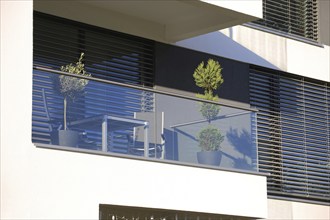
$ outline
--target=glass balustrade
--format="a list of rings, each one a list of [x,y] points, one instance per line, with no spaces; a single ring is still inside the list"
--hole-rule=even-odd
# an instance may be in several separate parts
[[[174,96],[169,94],[131,86],[120,85],[116,83],[89,80],[82,90],[73,92],[72,97],[68,97],[61,91],[59,78],[61,75],[42,70],[34,69],[33,104],[32,139],[34,143],[48,145],[107,152],[113,154],[121,154],[167,161],[176,161],[187,164],[195,164],[254,171],[257,170],[256,112],[244,109],[208,103],[191,98],[183,98],[178,95]]]

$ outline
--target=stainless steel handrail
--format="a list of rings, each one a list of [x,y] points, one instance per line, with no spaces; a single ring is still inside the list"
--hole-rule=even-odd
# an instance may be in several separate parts
[[[239,106],[228,104],[211,101],[183,95],[164,91],[162,91],[150,88],[139,86],[128,84],[113,81],[101,79],[93,77],[74,74],[58,70],[56,70],[45,67],[35,65],[34,64],[33,69],[52,73],[56,74],[69,76],[88,80],[119,86],[135,89],[140,90],[151,92],[159,94],[171,96],[195,101],[202,102],[219,105],[244,110],[255,112],[258,112],[258,110],[254,108],[251,108]]]

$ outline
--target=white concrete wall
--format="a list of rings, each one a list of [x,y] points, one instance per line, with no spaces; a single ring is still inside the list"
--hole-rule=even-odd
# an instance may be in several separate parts
[[[322,47],[315,46],[307,44],[298,41],[287,39],[287,71],[293,73],[318,79],[325,81],[330,82],[330,47],[325,45]]]
[[[32,142],[31,144],[31,132],[32,78],[32,1],[0,1],[1,7],[1,26],[1,61],[0,65],[1,69],[0,75],[1,103],[0,107],[1,109],[1,142],[0,165],[1,173],[1,192],[0,190],[1,202],[0,219],[4,219],[8,218],[15,219],[21,218],[26,219],[30,217],[30,200],[33,195],[31,181],[34,177],[30,176]]]
[[[319,205],[297,202],[293,202],[281,200],[269,199],[268,202],[268,215],[267,219],[272,220],[308,220],[329,220],[330,218],[330,206]]]
[[[262,17],[262,0],[218,1],[200,0],[182,1],[152,1],[148,0],[132,1],[53,1],[35,0],[34,8],[39,11],[89,23],[96,21],[99,26],[159,41],[169,43],[217,30],[258,19]]]
[[[36,149],[34,154],[33,169],[31,169],[32,185],[33,198],[29,200],[31,204],[31,217],[36,218],[73,219],[96,219],[98,215],[98,204],[109,204],[171,209],[218,213],[232,215],[253,216],[266,216],[267,203],[266,196],[262,195],[265,191],[265,178],[248,175],[240,175],[231,173],[172,165],[93,155],[82,154],[44,149]],[[205,181],[208,182],[205,187]]]
[[[180,46],[237,60],[262,66],[269,68],[276,69],[329,82],[330,80],[330,47],[326,45],[321,46],[317,46],[290,39],[243,26],[236,26],[234,27],[196,37],[175,43]]]
[[[1,1],[1,194],[1,202],[0,219],[98,219],[99,204],[110,204],[160,208],[214,213],[265,218],[267,214],[266,177],[213,170],[142,161],[48,149],[38,148],[31,143],[32,87],[32,26],[33,12],[32,1]]]
[[[223,0],[216,0],[218,1],[212,0],[200,0],[202,1],[211,4],[221,7],[223,7],[231,10],[236,11],[253,16],[260,18],[262,18],[263,14],[262,5],[262,0],[237,0],[233,1]]]

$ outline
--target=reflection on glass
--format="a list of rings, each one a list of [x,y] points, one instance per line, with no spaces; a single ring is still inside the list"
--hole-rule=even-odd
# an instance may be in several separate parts
[[[67,106],[67,129],[78,135],[63,134],[63,97],[55,90],[54,75],[43,71],[35,70],[34,75],[33,100],[33,131],[32,138],[35,143],[58,145],[75,148],[85,149],[129,155],[184,162],[190,164],[199,164],[197,155],[201,150],[201,130],[207,147],[213,149],[220,149],[221,157],[219,164],[207,164],[212,166],[245,170],[257,170],[256,131],[256,117],[255,112],[229,107],[217,105],[136,89],[98,82],[90,80],[84,89],[84,93]],[[70,138],[75,138],[77,142],[73,145]]]

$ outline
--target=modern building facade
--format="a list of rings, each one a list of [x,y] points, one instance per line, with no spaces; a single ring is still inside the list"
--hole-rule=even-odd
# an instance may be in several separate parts
[[[188,1],[1,1],[1,219],[210,219],[214,220],[277,219],[330,219],[330,58],[329,1],[316,0],[304,1],[285,0],[217,1],[200,0]],[[224,83],[213,92],[220,100],[212,101],[198,98],[203,91],[194,81],[193,74],[202,61],[206,65],[210,59],[219,62]],[[221,162],[204,162],[200,159],[201,133],[212,130],[221,140]],[[212,148],[214,139],[211,134],[205,148]]]

